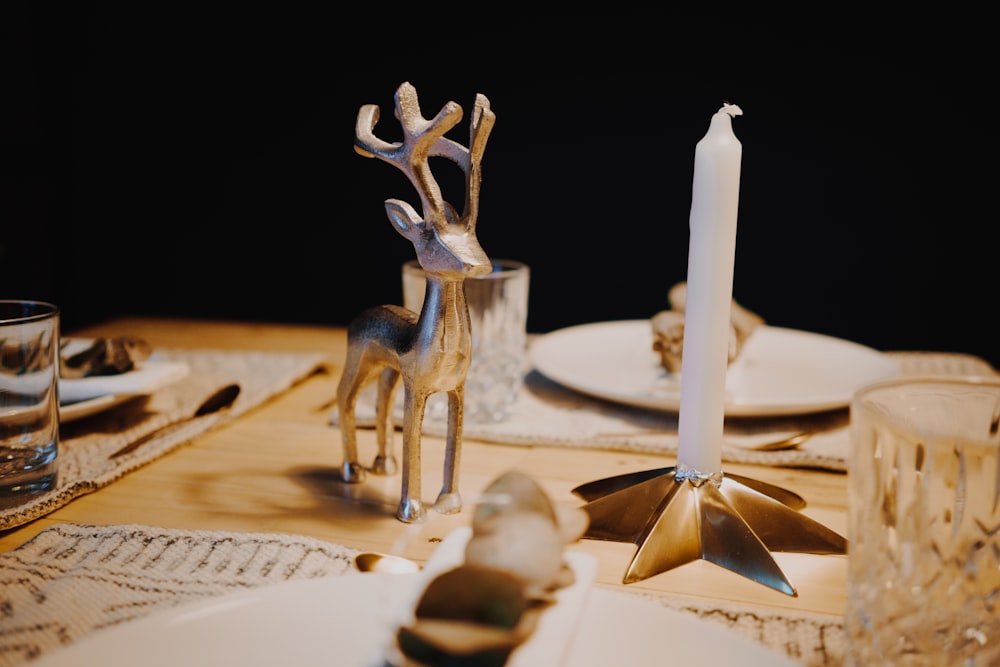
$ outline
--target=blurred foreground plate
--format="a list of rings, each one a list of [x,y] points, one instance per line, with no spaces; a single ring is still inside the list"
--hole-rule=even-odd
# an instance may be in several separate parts
[[[233,664],[243,667],[307,666],[383,667],[383,648],[393,632],[401,605],[410,604],[427,581],[418,574],[355,573],[318,579],[277,584],[174,607],[126,624],[99,631],[70,646],[42,656],[32,667],[77,667],[81,665],[165,667]],[[746,667],[795,667],[791,660],[726,628],[624,593],[589,587],[584,596],[567,600],[569,616],[576,620],[575,628],[544,628],[544,616],[532,638],[511,655],[510,666],[559,665],[582,667],[725,664]],[[565,649],[569,630],[569,645],[563,660],[558,657]]]
[[[847,407],[855,391],[863,385],[900,375],[900,367],[887,355],[866,346],[825,335],[765,325],[758,327],[746,341],[740,355],[727,371],[725,414],[734,417],[805,414]],[[547,377],[573,390],[599,398],[633,406],[677,412],[680,407],[680,376],[668,373],[661,365],[659,354],[652,349],[653,335],[650,320],[627,320],[587,324],[562,329],[537,337],[529,351],[534,367]]]

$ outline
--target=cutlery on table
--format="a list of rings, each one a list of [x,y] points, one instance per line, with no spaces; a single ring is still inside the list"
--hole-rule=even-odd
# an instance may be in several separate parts
[[[396,573],[405,574],[419,572],[422,567],[420,563],[401,556],[372,552],[364,552],[356,555],[354,560],[355,568],[362,572]]]
[[[759,451],[780,451],[794,449],[798,447],[813,436],[817,431],[802,431],[789,435],[783,435],[774,440],[767,441],[756,444],[739,444],[730,440],[728,444],[748,450]],[[652,431],[630,431],[617,433],[605,432],[597,434],[600,437],[626,437],[630,436],[643,435]]]
[[[748,450],[765,452],[772,451],[782,451],[796,448],[815,434],[815,431],[802,431],[786,437],[771,441],[757,444],[741,445],[734,445]]]
[[[231,406],[239,395],[241,388],[239,384],[234,383],[224,386],[207,397],[198,407],[194,413],[177,421],[155,430],[128,444],[111,454],[109,458],[113,459],[134,451],[142,445],[167,432],[205,416],[216,413]]]

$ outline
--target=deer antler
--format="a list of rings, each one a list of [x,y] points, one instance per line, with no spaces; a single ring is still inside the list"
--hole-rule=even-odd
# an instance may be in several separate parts
[[[388,143],[375,137],[373,131],[379,117],[378,106],[366,105],[360,110],[356,127],[355,151],[366,157],[377,157],[401,170],[415,187],[421,200],[424,219],[433,221],[439,225],[447,221],[448,217],[447,205],[429,167],[428,161],[434,144],[460,121],[463,109],[456,103],[448,102],[434,118],[429,120],[422,117],[416,91],[410,83],[403,83],[398,89],[395,96],[396,117],[400,120],[403,130],[403,142]]]
[[[379,107],[373,104],[365,105],[359,111],[356,126],[355,150],[362,156],[379,158],[394,165],[406,174],[420,196],[425,220],[430,219],[437,225],[458,221],[453,207],[445,200],[428,164],[429,157],[445,157],[459,166],[466,175],[466,193],[464,210],[461,218],[470,230],[474,229],[478,213],[478,203],[481,180],[481,162],[487,140],[495,122],[495,115],[490,108],[488,99],[482,93],[477,95],[470,126],[470,147],[467,148],[443,136],[460,122],[463,112],[461,106],[454,102],[448,102],[432,120],[423,118],[415,88],[405,81],[397,90],[395,97],[395,115],[400,121],[404,134],[403,142],[386,142],[374,136],[374,129],[379,119]]]

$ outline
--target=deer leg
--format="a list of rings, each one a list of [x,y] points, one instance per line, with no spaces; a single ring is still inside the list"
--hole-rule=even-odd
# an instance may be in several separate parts
[[[378,451],[371,468],[372,473],[385,476],[395,474],[397,470],[397,463],[393,450],[393,440],[394,434],[393,413],[395,397],[399,384],[400,372],[392,367],[386,367],[379,376],[376,409],[376,436],[378,447]]]
[[[428,393],[424,391],[415,392],[412,383],[404,380],[403,456],[401,497],[396,516],[401,521],[411,523],[423,521],[426,516],[426,511],[421,496],[421,469],[420,442],[422,425]]]
[[[437,511],[446,514],[452,514],[462,511],[462,502],[458,487],[458,477],[460,458],[461,441],[464,417],[464,385],[460,385],[455,389],[448,392],[448,421],[445,458],[444,462],[443,485],[434,506]]]
[[[365,381],[367,373],[362,371],[360,359],[349,350],[347,359],[338,385],[337,396],[339,419],[343,450],[342,477],[346,483],[359,483],[365,480],[365,470],[359,461],[356,434],[356,421],[355,408],[358,394]]]

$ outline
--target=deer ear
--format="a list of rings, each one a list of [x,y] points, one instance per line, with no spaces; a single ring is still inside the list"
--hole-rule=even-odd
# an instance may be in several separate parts
[[[413,239],[418,235],[423,225],[423,220],[411,205],[404,201],[396,199],[390,199],[385,201],[385,209],[389,219],[397,231],[406,238]]]

